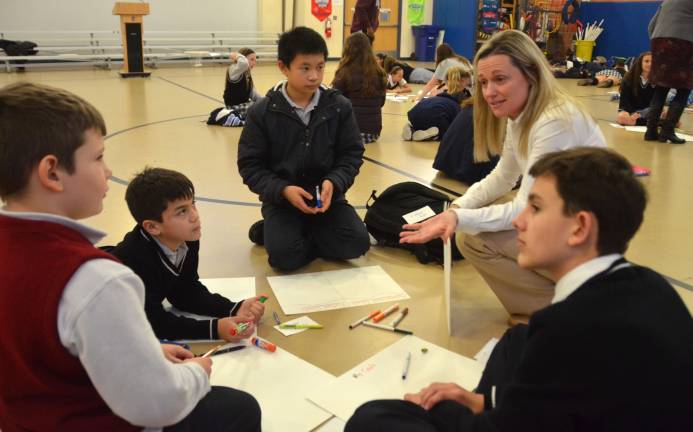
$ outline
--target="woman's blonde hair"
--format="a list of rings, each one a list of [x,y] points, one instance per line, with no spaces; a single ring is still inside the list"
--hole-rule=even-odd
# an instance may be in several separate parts
[[[583,115],[588,116],[583,107],[558,84],[549,67],[547,60],[535,43],[523,32],[515,30],[507,30],[496,34],[481,46],[474,59],[476,85],[474,86],[472,98],[474,102],[474,157],[476,161],[489,161],[489,154],[496,155],[501,154],[505,135],[507,119],[496,118],[483,97],[483,90],[479,80],[478,67],[479,61],[493,55],[507,55],[512,65],[519,69],[529,84],[528,96],[519,123],[520,134],[519,139],[519,154],[525,158],[529,152],[528,138],[532,126],[550,105],[563,110],[567,123],[571,122],[569,116],[564,109],[566,102],[572,103]]]
[[[465,68],[461,67],[451,67],[447,70],[446,74],[447,92],[451,94],[462,92],[465,88],[463,81],[466,78],[471,79],[471,75],[470,71]]]

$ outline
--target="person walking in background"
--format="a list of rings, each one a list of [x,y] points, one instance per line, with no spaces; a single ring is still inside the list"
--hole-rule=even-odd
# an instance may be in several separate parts
[[[650,141],[670,142],[674,144],[684,144],[686,140],[678,137],[674,130],[686,105],[689,93],[693,87],[693,0],[665,0],[651,21],[648,29],[651,41],[652,63],[650,78],[655,87],[648,116],[647,129],[643,139]],[[676,88],[676,96],[671,102],[666,116],[662,121],[659,129],[659,120],[668,92],[672,88]]]
[[[379,0],[357,0],[354,10],[354,13],[350,30],[352,34],[358,32],[362,32],[366,34],[372,46],[375,38],[375,33],[379,25]]]

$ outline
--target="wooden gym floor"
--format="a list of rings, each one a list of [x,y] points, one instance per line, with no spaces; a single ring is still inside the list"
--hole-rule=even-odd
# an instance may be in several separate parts
[[[202,278],[255,276],[258,293],[268,293],[267,316],[258,328],[260,336],[337,376],[394,342],[400,335],[362,328],[349,332],[348,324],[374,309],[370,306],[310,314],[315,320],[325,325],[325,329],[287,338],[272,329],[271,311],[275,311],[284,318],[265,277],[277,274],[269,267],[265,250],[248,241],[248,227],[261,217],[258,198],[243,185],[236,166],[237,143],[242,129],[206,126],[205,121],[211,109],[221,106],[225,70],[223,66],[197,68],[187,67],[155,69],[149,79],[121,79],[115,71],[87,70],[0,73],[0,86],[20,80],[42,83],[67,89],[93,103],[102,112],[108,127],[106,159],[113,172],[103,213],[85,222],[109,233],[103,244],[115,244],[134,225],[123,198],[127,179],[148,164],[183,171],[195,184],[203,228],[199,274]],[[693,184],[693,143],[678,146],[644,141],[641,134],[610,127],[616,115],[617,103],[609,101],[608,89],[576,86],[574,79],[559,81],[586,105],[603,130],[609,146],[628,157],[632,163],[653,169],[651,176],[642,179],[649,192],[650,200],[643,226],[631,244],[627,257],[636,263],[652,267],[670,279],[689,308],[693,310],[693,226],[688,219],[693,215],[691,188]],[[453,333],[447,335],[442,284],[442,266],[419,264],[409,252],[374,246],[366,256],[346,263],[317,260],[299,272],[313,272],[379,264],[408,292],[412,299],[400,303],[411,310],[401,327],[413,330],[417,336],[471,358],[492,337],[500,337],[506,328],[507,314],[472,266],[464,260],[453,266]],[[395,183],[412,180],[439,185],[462,194],[467,186],[440,174],[431,167],[438,142],[404,142],[399,135],[412,102],[399,103],[387,101],[383,109],[383,129],[380,141],[367,145],[363,167],[347,197],[363,217],[363,207],[372,190],[380,191]],[[273,63],[260,63],[252,75],[261,94],[283,77]],[[685,112],[682,118],[684,131],[693,135],[693,113]],[[337,62],[329,62],[324,82],[331,82]]]

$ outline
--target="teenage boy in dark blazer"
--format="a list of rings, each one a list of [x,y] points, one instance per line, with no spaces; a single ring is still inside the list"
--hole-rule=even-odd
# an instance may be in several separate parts
[[[528,325],[518,325],[508,331],[495,348],[475,392],[471,392],[453,383],[434,383],[415,394],[406,394],[403,400],[372,401],[361,406],[347,424],[346,431],[555,431],[693,431],[693,321],[690,313],[670,284],[656,271],[627,262],[622,255],[642,221],[646,200],[645,190],[634,176],[627,160],[612,151],[598,148],[576,148],[546,155],[532,167],[530,174],[536,178],[525,209],[514,221],[518,234],[519,251],[518,264],[525,268],[546,270],[557,281],[556,293],[551,305],[533,314]]]

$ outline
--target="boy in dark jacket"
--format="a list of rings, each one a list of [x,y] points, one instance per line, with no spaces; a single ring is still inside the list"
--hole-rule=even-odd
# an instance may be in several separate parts
[[[160,168],[147,168],[142,172],[136,175],[127,187],[126,196],[128,207],[137,224],[111,252],[130,268],[143,280],[145,287],[145,310],[156,336],[163,339],[223,339],[235,342],[252,334],[255,327],[251,324],[245,332],[231,334],[239,322],[250,321],[257,322],[264,312],[264,307],[257,296],[235,303],[218,294],[211,294],[199,280],[197,271],[201,224],[194,200],[194,186],[189,179],[179,172]],[[165,298],[179,310],[217,318],[209,320],[200,320],[179,316],[166,310],[162,303]]]
[[[318,257],[341,260],[359,257],[369,249],[369,238],[365,226],[345,197],[345,193],[353,183],[362,163],[364,147],[350,102],[337,91],[321,85],[327,56],[327,47],[322,37],[315,31],[304,27],[298,27],[281,35],[278,45],[278,65],[287,80],[278,84],[267,93],[267,97],[253,106],[249,111],[246,125],[241,135],[238,153],[238,168],[243,181],[263,201],[262,212],[264,220],[253,225],[250,230],[250,240],[266,246],[271,266],[283,271],[293,271]]]

